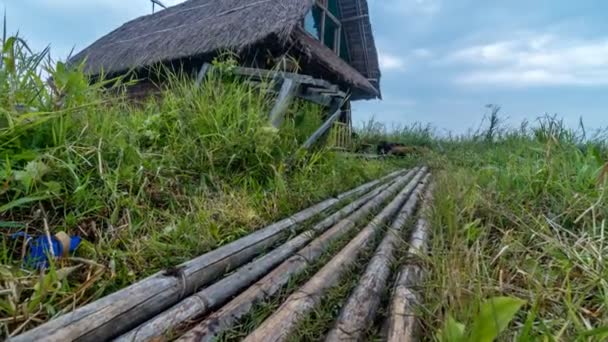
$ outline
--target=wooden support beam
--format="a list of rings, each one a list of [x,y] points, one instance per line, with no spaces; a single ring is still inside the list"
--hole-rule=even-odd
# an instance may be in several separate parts
[[[333,101],[333,97],[325,94],[312,93],[307,91],[301,91],[296,95],[300,98],[317,104],[326,107],[332,106],[331,105]]]
[[[208,63],[204,63],[201,68],[197,75],[196,83],[195,83],[197,87],[201,85],[208,72],[211,70],[212,67],[213,66]]]
[[[272,110],[270,116],[270,121],[272,125],[276,128],[280,127],[284,120],[284,115],[293,99],[296,94],[297,90],[299,86],[298,82],[290,78],[285,78],[282,85],[275,105]]]
[[[309,101],[324,107],[330,107],[336,97],[341,99],[347,96],[343,91],[333,92],[323,88],[306,87],[299,85],[295,93],[298,98]],[[269,87],[263,86],[263,83],[250,79],[243,82],[272,94],[279,94],[281,87]]]
[[[284,106],[283,113],[295,96],[320,105],[326,107],[330,107],[335,98],[344,99],[348,95],[340,90],[338,86],[324,80],[314,78],[310,76],[292,73],[261,69],[242,67],[237,67],[232,70],[236,75],[249,78],[245,83],[262,88],[260,83],[266,81],[274,81],[276,85],[268,89],[264,87],[266,91],[273,93],[278,93],[279,97],[270,115],[271,121],[276,128],[281,122],[281,107]],[[214,68],[210,63],[204,63],[197,75],[196,85],[200,86],[206,77]],[[290,81],[285,83],[288,78]],[[292,86],[288,86],[291,82]],[[281,87],[277,86],[281,83]]]
[[[308,87],[307,87],[306,91],[312,94],[319,94],[331,96],[333,97],[346,98],[346,93],[343,93],[345,92],[339,90],[335,85],[334,87],[330,88]]]
[[[313,146],[313,144],[331,128],[333,124],[340,116],[342,112],[342,104],[340,104],[335,112],[325,121],[321,127],[314,132],[302,146],[303,149],[308,149]]]
[[[233,73],[240,76],[249,77],[254,79],[263,80],[279,80],[283,78],[291,78],[300,83],[304,85],[308,85],[327,88],[332,89],[333,87],[337,88],[337,86],[327,81],[319,79],[316,79],[310,76],[293,73],[261,69],[242,67],[236,67],[232,69]]]

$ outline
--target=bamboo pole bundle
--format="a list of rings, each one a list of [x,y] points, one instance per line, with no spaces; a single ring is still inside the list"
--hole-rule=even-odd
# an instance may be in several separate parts
[[[361,253],[363,249],[371,243],[372,238],[380,227],[392,218],[416,187],[426,172],[426,168],[422,168],[414,178],[393,200],[390,204],[386,207],[350,242],[327,264],[305,284],[285,301],[274,314],[265,321],[251,334],[244,341],[249,342],[265,342],[284,341],[302,316],[312,310],[319,302],[327,290],[336,284],[345,269],[356,261],[357,256]]]
[[[416,288],[420,286],[420,282],[423,275],[423,268],[416,263],[409,263],[402,268],[396,282],[393,292],[388,320],[388,325],[387,342],[409,342],[416,341],[416,331],[418,324],[418,319],[416,316],[415,307],[419,302],[418,294],[416,292]],[[427,218],[429,214],[433,193],[433,188],[431,185],[425,195],[424,202],[420,211],[420,217],[410,240],[410,248],[408,254],[412,258],[425,256],[428,246],[429,224]]]
[[[268,272],[273,268],[293,254],[300,248],[312,240],[314,236],[330,227],[340,220],[359,208],[390,186],[394,181],[390,181],[349,204],[320,222],[310,229],[302,233],[261,257],[241,267],[228,276],[187,298],[143,324],[116,339],[116,341],[147,341],[161,335],[185,322],[207,313],[220,305]]]
[[[212,341],[222,332],[229,329],[238,319],[248,313],[255,303],[263,300],[275,294],[288,282],[290,278],[314,263],[322,254],[331,243],[350,230],[358,223],[388,200],[391,196],[405,185],[414,175],[419,170],[415,169],[403,177],[349,216],[338,223],[293,256],[284,262],[270,273],[216,312],[211,315],[182,337],[179,341]]]
[[[182,264],[170,272],[162,271],[116,292],[50,321],[34,329],[12,338],[16,342],[37,340],[52,341],[95,341],[105,340],[117,336],[142,323],[178,302],[184,297],[193,293],[199,288],[215,280],[219,276],[247,262],[261,252],[270,247],[284,236],[284,232],[321,213],[336,206],[340,201],[368,191],[382,182],[392,179],[406,171],[402,170],[390,174],[378,180],[370,182],[336,197],[324,201],[268,226],[240,239],[209,252]]]
[[[390,273],[390,267],[393,260],[393,255],[397,244],[400,240],[401,232],[407,221],[415,211],[418,201],[430,176],[428,173],[421,185],[415,191],[401,209],[397,217],[376,250],[357,286],[349,297],[342,309],[335,326],[327,335],[326,340],[331,342],[340,341],[359,341],[366,330],[372,323],[380,303],[380,296],[385,291]]]

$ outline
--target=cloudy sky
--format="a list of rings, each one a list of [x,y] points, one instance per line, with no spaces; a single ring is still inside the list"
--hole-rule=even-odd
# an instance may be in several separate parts
[[[383,72],[382,87],[385,100],[363,102],[355,104],[355,120],[362,121],[371,117],[387,123],[410,124],[414,122],[430,123],[440,131],[464,132],[469,128],[476,128],[483,117],[485,104],[499,104],[510,123],[514,125],[525,119],[532,121],[543,113],[557,114],[574,128],[581,116],[588,128],[608,127],[608,2],[601,0],[514,0],[492,1],[470,0],[368,0]],[[53,55],[59,58],[66,56],[73,47],[77,51],[128,20],[151,12],[150,0],[0,0],[0,7],[6,7],[9,29],[27,38],[31,45],[40,49],[51,43]],[[162,0],[169,6],[181,0]]]

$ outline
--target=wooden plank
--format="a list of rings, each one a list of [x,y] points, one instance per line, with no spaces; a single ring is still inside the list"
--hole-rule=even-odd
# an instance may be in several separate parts
[[[287,298],[285,302],[275,312],[243,341],[248,342],[272,342],[285,341],[296,326],[299,320],[318,305],[326,291],[337,283],[343,273],[348,267],[356,262],[359,255],[370,244],[375,233],[398,212],[401,207],[408,199],[417,186],[419,181],[426,174],[426,168],[422,168],[414,178],[369,224],[317,273],[299,289]]]
[[[310,76],[306,75],[299,74],[287,72],[253,68],[243,67],[236,67],[232,69],[234,74],[241,76],[249,77],[258,79],[263,80],[280,80],[284,78],[290,78],[296,81],[301,84],[330,88],[336,86],[329,82],[324,80],[314,78]]]
[[[401,232],[406,223],[415,211],[418,201],[429,179],[428,173],[412,194],[410,199],[401,209],[397,217],[376,250],[358,284],[344,305],[334,327],[330,331],[325,340],[331,342],[349,340],[357,341],[363,339],[363,335],[372,324],[380,305],[381,295],[387,288],[391,264],[394,260],[394,254],[397,244],[401,239]]]
[[[332,103],[332,97],[346,98],[346,93],[340,91],[338,86],[324,80],[312,78],[311,76],[285,72],[281,72],[269,70],[241,67],[234,68],[234,73],[240,76],[248,77],[251,79],[243,81],[254,86],[258,86],[261,81],[279,81],[285,79],[289,79],[297,84],[296,88],[295,96],[318,104],[327,107]],[[214,69],[212,65],[204,63],[197,75],[196,85],[200,87],[206,75]],[[283,90],[288,94],[288,90],[283,88],[288,87],[283,85],[278,90],[279,95]],[[290,95],[284,95],[286,104],[288,105]],[[271,93],[278,92],[274,89],[266,89]],[[276,108],[278,114],[280,108]]]
[[[335,206],[342,199],[335,197],[326,200],[235,241],[191,260],[167,271],[160,272],[132,285],[48,322],[34,329],[12,338],[13,342],[37,341],[98,341],[110,339],[133,328],[170,307],[199,288],[216,280],[220,276],[246,263],[284,237],[284,233],[294,228],[299,224]],[[376,180],[347,192],[351,196],[368,191],[380,182]]]
[[[279,128],[282,124],[284,120],[284,115],[296,94],[299,84],[291,78],[285,78],[282,85],[276,102],[270,114],[270,122],[275,128]]]
[[[346,93],[340,91],[338,87],[337,86],[333,86],[328,88],[326,87],[306,87],[306,92],[312,93],[323,94],[334,96],[342,97],[342,98],[346,97]]]
[[[308,149],[313,146],[314,143],[330,129],[335,121],[340,117],[342,110],[342,105],[340,105],[337,111],[330,116],[322,125],[319,129],[312,134],[302,146],[303,149]]]
[[[313,92],[309,92],[306,87],[299,86],[296,91],[295,96],[301,99],[312,102],[325,107],[330,107],[334,100],[335,95]],[[250,79],[242,82],[256,88],[262,89],[267,92],[273,94],[278,94],[280,91],[280,86],[279,89],[274,89],[271,87],[263,87],[261,82]],[[345,93],[341,92],[336,95],[342,99],[342,95],[346,95]]]
[[[330,107],[334,100],[334,98],[330,96],[325,94],[311,93],[301,88],[297,95],[300,98],[320,105],[326,107]]]

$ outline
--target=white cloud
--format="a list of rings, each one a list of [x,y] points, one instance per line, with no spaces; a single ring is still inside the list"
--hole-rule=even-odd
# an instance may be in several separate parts
[[[523,38],[476,45],[459,50],[449,55],[443,62],[462,65],[469,70],[455,79],[458,83],[472,84],[492,84],[512,86],[569,85],[608,85],[608,38],[595,40],[583,40],[544,34],[538,35],[528,35]]]
[[[380,67],[383,72],[392,71],[401,71],[405,70],[405,60],[401,57],[386,53],[382,52],[379,52],[379,61]]]

